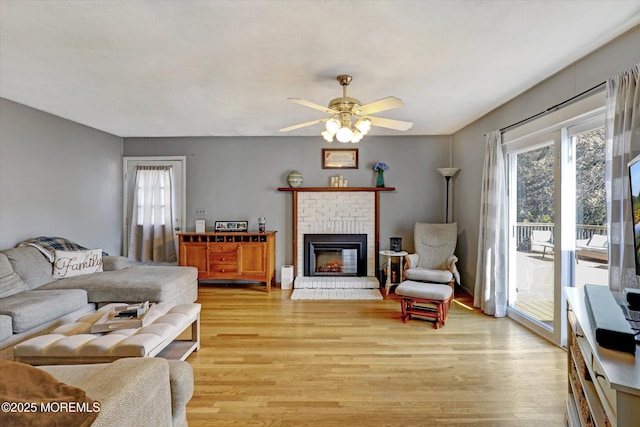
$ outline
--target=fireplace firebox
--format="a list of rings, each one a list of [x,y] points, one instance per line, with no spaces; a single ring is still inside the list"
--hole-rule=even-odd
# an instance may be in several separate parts
[[[304,276],[367,276],[367,234],[304,234]]]

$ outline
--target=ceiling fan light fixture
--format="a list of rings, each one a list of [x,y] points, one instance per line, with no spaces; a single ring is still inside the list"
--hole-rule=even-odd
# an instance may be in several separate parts
[[[366,135],[369,131],[371,127],[371,120],[367,118],[360,118],[355,122],[355,126],[362,135]]]
[[[326,130],[332,134],[336,134],[338,131],[340,127],[340,121],[334,116],[326,122]]]
[[[320,132],[326,141],[331,142],[335,139],[343,143],[351,142],[357,144],[370,130],[374,126],[403,131],[410,129],[413,123],[409,122],[375,116],[372,114],[404,106],[402,100],[392,96],[387,97],[363,105],[358,99],[347,96],[347,89],[353,78],[348,75],[339,75],[337,79],[343,90],[342,96],[331,100],[327,107],[299,98],[289,98],[292,102],[330,114],[330,118],[315,120],[283,128],[279,131],[286,132],[324,122],[326,130]]]
[[[340,128],[336,134],[336,139],[340,142],[345,143],[350,141],[353,137],[354,133],[350,127],[348,127],[344,126]]]
[[[357,143],[363,139],[364,134],[360,132],[360,131],[356,129],[353,133],[353,136],[351,140],[352,143]]]

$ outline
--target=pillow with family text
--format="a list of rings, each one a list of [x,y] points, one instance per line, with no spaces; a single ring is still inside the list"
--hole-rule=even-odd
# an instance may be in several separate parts
[[[94,273],[103,271],[102,249],[91,249],[93,250],[75,251],[64,251],[56,250],[53,266],[53,273],[52,277],[56,279],[76,276]]]

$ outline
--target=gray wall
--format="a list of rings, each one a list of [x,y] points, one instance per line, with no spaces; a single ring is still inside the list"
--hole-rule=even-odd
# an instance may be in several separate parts
[[[68,238],[84,246],[95,248],[101,248],[111,254],[120,254],[122,213],[121,138],[0,98],[0,249],[11,248],[24,239],[40,236],[56,236]]]
[[[396,188],[396,192],[382,193],[380,198],[381,212],[381,248],[388,248],[390,236],[402,236],[404,249],[413,249],[413,226],[415,222],[444,222],[445,182],[436,169],[448,166],[450,152],[449,137],[382,137],[368,136],[356,146],[359,150],[359,169],[321,169],[321,148],[354,148],[335,143],[330,146],[319,137],[267,137],[261,138],[233,137],[199,138],[124,138],[124,156],[158,156],[183,155],[187,157],[187,207],[186,230],[194,230],[195,208],[207,208],[207,228],[212,227],[215,220],[248,220],[250,230],[257,230],[257,218],[263,215],[267,220],[267,229],[278,231],[276,265],[278,279],[282,264],[292,264],[292,196],[290,192],[278,192],[277,187],[288,187],[286,179],[289,172],[297,168],[304,176],[304,186],[328,186],[330,176],[342,174],[350,187],[369,187],[375,185],[372,163],[383,160],[390,166],[384,178],[387,186]]]
[[[505,127],[545,110],[566,100],[594,86],[640,62],[640,25],[605,46],[597,50],[519,96],[454,134],[453,139],[453,152],[454,166],[462,168],[456,178],[456,190],[454,194],[454,205],[458,207],[455,218],[459,224],[458,255],[461,261],[463,285],[471,292],[473,291],[477,258],[481,179],[485,144],[483,135],[488,132]]]

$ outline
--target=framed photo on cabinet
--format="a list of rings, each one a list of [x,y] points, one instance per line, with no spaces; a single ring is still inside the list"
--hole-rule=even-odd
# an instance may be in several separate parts
[[[248,225],[248,221],[215,221],[215,231],[230,231],[234,232],[239,231],[247,231]]]

